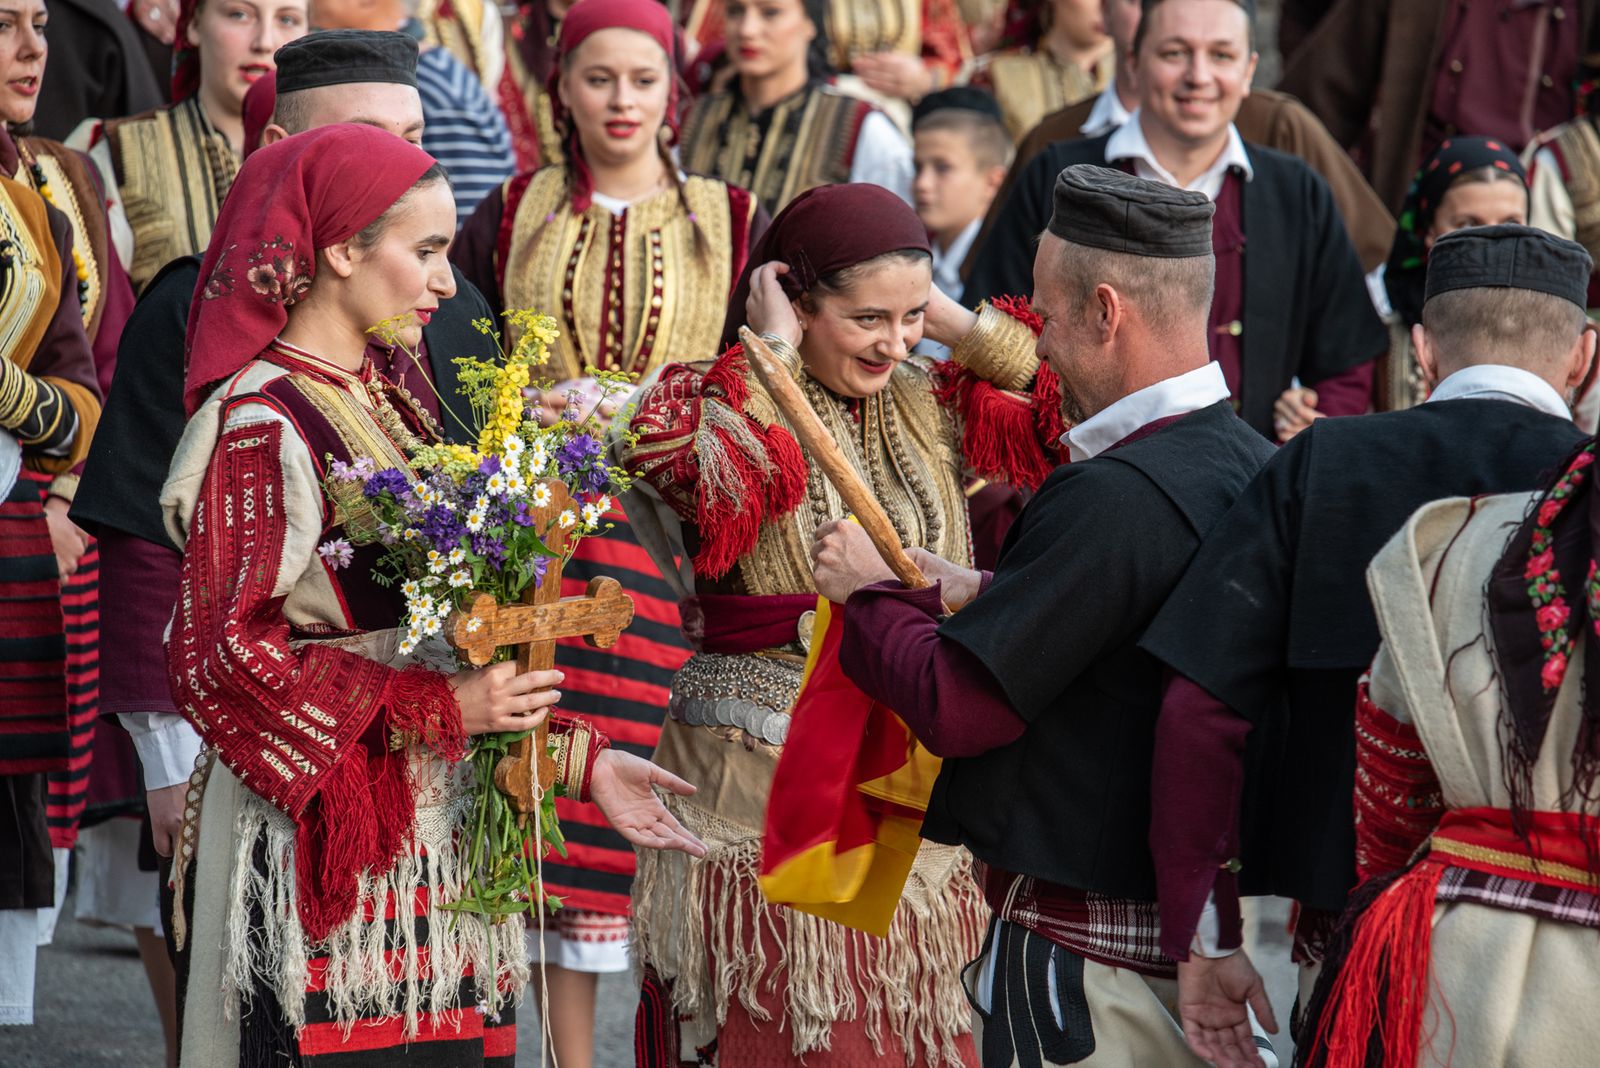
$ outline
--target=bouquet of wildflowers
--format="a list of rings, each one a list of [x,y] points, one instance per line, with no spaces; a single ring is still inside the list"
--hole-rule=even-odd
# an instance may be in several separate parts
[[[599,405],[587,412],[570,403],[559,422],[547,427],[529,415],[527,393],[550,386],[533,378],[557,336],[554,319],[520,309],[506,313],[519,338],[508,353],[491,320],[477,320],[474,327],[495,339],[500,360],[457,359],[462,387],[476,425],[466,429],[474,444],[426,444],[411,455],[409,467],[376,470],[370,461],[331,465],[327,486],[350,540],[386,546],[375,577],[385,585],[399,582],[407,610],[399,652],[409,654],[426,638],[442,634],[449,616],[482,590],[502,604],[518,602],[530,585],[542,584],[553,559],[565,562],[581,538],[602,533],[613,496],[627,487],[627,474],[606,462]],[[496,921],[557,900],[544,895],[516,811],[494,784],[494,767],[512,744],[532,732],[477,736],[470,754],[476,781],[465,852],[469,879],[462,899],[451,906]],[[551,795],[540,798],[538,838],[565,853]],[[629,389],[629,375],[598,373],[602,400]],[[541,523],[538,517],[549,512],[557,485],[564,484],[573,504]],[[322,546],[323,556],[348,562],[351,549],[343,540]],[[396,345],[402,323],[388,322],[373,329],[385,342]],[[514,650],[502,647],[495,660],[511,660]],[[565,538],[551,537],[558,525]],[[564,552],[550,548],[564,540]]]

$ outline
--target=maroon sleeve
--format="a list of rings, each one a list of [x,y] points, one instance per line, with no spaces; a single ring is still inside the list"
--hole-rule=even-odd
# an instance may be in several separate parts
[[[1152,775],[1151,850],[1156,867],[1162,953],[1185,961],[1208,895],[1215,894],[1221,928],[1219,948],[1236,948],[1240,943],[1237,879],[1225,866],[1237,853],[1239,804],[1244,775],[1245,740],[1251,725],[1187,677],[1175,674],[1168,680],[1157,724]]]
[[[971,757],[1018,740],[1026,725],[1009,704],[999,684],[978,658],[958,643],[941,638],[937,631],[942,602],[939,583],[921,590],[909,590],[891,581],[860,589],[847,600],[840,660],[846,675],[871,697],[894,710],[929,751],[940,757]]]
[[[1370,410],[1375,366],[1374,361],[1368,361],[1333,375],[1318,382],[1306,384],[1317,392],[1317,410],[1328,416],[1342,416],[1366,414]]]
[[[131,283],[112,244],[108,242],[106,251],[107,271],[100,318],[92,348],[101,394],[108,397],[115,368],[117,352],[124,326],[135,305],[135,298]]]
[[[177,713],[167,675],[164,637],[177,597],[182,555],[170,546],[160,545],[104,524],[99,532],[101,601],[105,608],[100,617],[102,647],[116,654],[103,656],[100,663],[100,713],[104,715],[143,712]]]

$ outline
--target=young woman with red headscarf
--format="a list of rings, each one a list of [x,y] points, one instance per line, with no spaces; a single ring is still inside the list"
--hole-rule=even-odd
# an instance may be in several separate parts
[[[572,389],[593,405],[592,369],[648,374],[669,358],[713,348],[720,332],[723,307],[765,220],[749,192],[715,178],[682,175],[671,158],[678,113],[674,29],[668,10],[655,0],[582,0],[563,17],[548,85],[566,161],[517,177],[489,197],[465,226],[451,255],[496,308],[532,308],[558,318],[562,335],[551,349],[549,413],[564,405]],[[608,536],[582,543],[564,578],[577,591],[597,573],[619,577],[639,604],[639,617],[614,650],[598,651],[576,640],[559,649],[556,663],[568,671],[568,702],[639,755],[654,749],[672,673],[687,656],[674,601],[618,511]],[[597,974],[627,970],[629,884],[635,867],[631,848],[594,824],[592,809],[558,800],[558,813],[575,834],[568,856],[546,862],[546,881],[566,905],[548,921],[546,957],[556,1055],[568,1068],[584,1068],[591,1060]]]
[[[819,1066],[976,1064],[959,967],[977,955],[987,913],[964,851],[923,844],[886,939],[765,901],[756,877],[766,804],[802,677],[816,596],[809,553],[816,528],[845,514],[838,492],[807,461],[734,342],[741,324],[761,333],[792,368],[813,408],[885,509],[905,545],[966,565],[972,552],[962,478],[966,468],[1036,486],[1050,473],[1061,426],[1058,383],[1036,356],[1023,308],[964,310],[933,287],[927,232],[910,208],[881,186],[840,184],[803,192],[778,216],[755,250],[728,309],[719,358],[670,365],[638,394],[628,439],[619,439],[613,453],[636,477],[624,508],[683,603],[684,620],[698,651],[673,679],[671,705],[654,759],[704,785],[695,800],[669,806],[710,848],[706,858],[683,863],[642,854],[634,894],[636,938],[647,969],[636,1040],[643,1065],[789,1063],[794,1056]],[[953,360],[936,367],[907,353],[925,335],[953,348]],[[847,768],[816,768],[817,776],[847,775]]]
[[[192,884],[192,913],[173,920],[191,955],[182,1049],[185,1065],[389,1064],[399,1050],[410,1065],[512,1064],[516,1032],[509,1005],[528,976],[520,921],[487,926],[472,914],[444,911],[464,885],[460,859],[471,773],[461,758],[471,735],[535,727],[558,698],[559,671],[517,673],[513,664],[452,673],[444,645],[400,653],[401,597],[372,578],[378,547],[351,548],[344,537],[345,511],[322,488],[332,462],[406,468],[409,450],[438,438],[429,416],[407,394],[375,372],[366,353],[369,326],[408,313],[429,313],[456,289],[444,252],[453,229],[454,201],[442,170],[421,150],[372,126],[335,124],[285,139],[253,153],[219,218],[189,320],[185,407],[191,416],[162,497],[170,533],[186,553],[167,653],[174,698],[206,743],[194,777],[174,880]],[[592,798],[635,844],[697,849],[650,793],[652,783],[687,793],[693,788],[634,756],[613,752],[587,723],[562,719],[554,724],[561,781],[573,796]],[[508,996],[497,1011],[482,1011],[493,983]]]
[[[204,251],[221,204],[235,176],[244,147],[242,105],[250,84],[274,69],[277,48],[309,30],[307,0],[183,0],[177,26],[171,106],[125,118],[112,116],[84,121],[67,142],[90,153],[111,193],[112,238],[137,294],[170,260]]]

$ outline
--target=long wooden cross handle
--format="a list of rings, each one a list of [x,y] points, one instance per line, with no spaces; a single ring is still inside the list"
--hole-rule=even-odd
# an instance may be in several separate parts
[[[863,482],[809,403],[793,378],[764,341],[747,327],[740,327],[740,339],[752,370],[794,430],[797,437],[811,458],[820,468],[869,536],[881,557],[901,583],[908,588],[921,589],[931,585],[905,551],[891,522],[873,493]]]

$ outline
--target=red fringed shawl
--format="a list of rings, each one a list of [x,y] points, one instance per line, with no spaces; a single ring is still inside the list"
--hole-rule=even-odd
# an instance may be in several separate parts
[[[276,588],[288,527],[280,453],[283,423],[264,422],[227,430],[218,440],[190,526],[169,652],[174,701],[240,782],[297,821],[298,913],[309,937],[317,942],[352,915],[357,905],[357,879],[363,868],[386,874],[404,845],[414,819],[413,785],[406,750],[390,751],[390,732],[421,741],[447,760],[460,759],[466,747],[458,708],[446,676],[414,667],[400,671],[355,653],[312,642],[293,650]]]
[[[1020,488],[1036,490],[1067,457],[1059,441],[1066,429],[1061,413],[1060,380],[1050,368],[1041,361],[1028,394],[1006,391],[952,360],[939,365],[935,372],[939,399],[960,420],[963,457],[980,477],[1004,481]],[[1042,321],[1023,297],[996,297],[990,306],[1026,324],[1036,337],[1042,331]]]
[[[696,573],[709,579],[723,576],[755,546],[762,523],[791,513],[803,500],[809,467],[796,438],[780,425],[763,426],[744,411],[749,399],[748,368],[741,346],[734,344],[703,374],[683,364],[670,365],[640,400],[631,428],[639,435],[631,454],[634,472],[651,484],[680,516],[694,523],[699,541],[693,560]],[[1003,391],[952,362],[935,370],[937,395],[960,419],[964,456],[979,474],[1035,489],[1064,458],[1056,444],[1065,429],[1061,419],[1059,380],[1041,364],[1029,395]],[[1040,322],[1022,299],[1000,298],[993,306],[1039,331]]]

